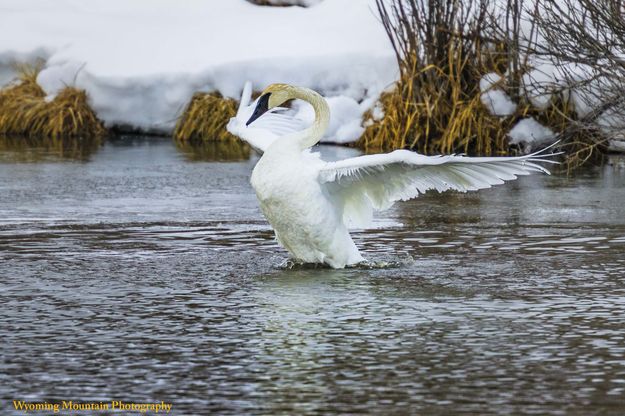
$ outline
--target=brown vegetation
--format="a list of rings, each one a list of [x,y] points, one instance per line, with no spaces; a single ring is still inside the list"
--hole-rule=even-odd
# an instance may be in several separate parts
[[[236,116],[237,106],[236,101],[221,96],[215,93],[196,93],[193,97],[177,123],[174,132],[174,139],[181,141],[208,141],[215,140],[220,141],[229,140],[234,137],[226,130],[226,126],[231,117]]]
[[[89,139],[102,137],[107,132],[89,105],[86,92],[73,87],[67,87],[63,89],[50,101],[45,100],[45,93],[36,81],[37,75],[42,66],[25,66],[18,67],[19,75],[18,82],[0,91],[0,135],[19,135],[31,138],[59,139],[68,138],[80,138]]]
[[[508,63],[503,45],[487,37],[490,23],[486,0],[473,5],[455,0],[430,0],[426,2],[406,2],[398,0],[389,3],[379,0],[377,4],[384,26],[395,51],[400,70],[400,78],[394,90],[383,94],[381,101],[384,117],[380,122],[371,124],[357,144],[369,152],[402,148],[408,148],[424,153],[449,153],[458,152],[490,155],[495,154],[505,154],[507,150],[505,135],[511,125],[512,119],[501,119],[490,114],[480,101],[479,81],[483,74],[494,71]]]

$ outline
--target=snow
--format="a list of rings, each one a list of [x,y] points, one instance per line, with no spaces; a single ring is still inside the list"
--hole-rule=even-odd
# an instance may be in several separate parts
[[[552,130],[544,126],[531,117],[519,121],[508,133],[511,144],[519,144],[523,146],[524,151],[528,153],[535,149],[539,148],[545,145],[551,144],[556,136]]]
[[[332,116],[329,129],[323,141],[343,143],[357,140],[364,130],[364,125],[381,119],[384,113],[377,99],[399,77],[395,55],[377,16],[375,0],[269,0],[274,3],[300,5],[309,7],[271,7],[255,5],[246,0],[128,0],[123,2],[64,0],[3,0],[0,4],[0,87],[15,78],[13,63],[47,61],[37,80],[51,99],[62,88],[69,85],[87,90],[93,108],[106,125],[170,135],[178,117],[195,92],[216,92],[238,100],[245,81],[250,80],[258,90],[273,82],[284,82],[315,89],[327,97]],[[556,92],[572,102],[578,116],[583,117],[598,107],[597,80],[581,88],[573,84],[595,77],[585,65],[556,63],[552,56],[529,56],[531,69],[523,76],[520,94],[527,97],[534,108],[547,110]],[[490,73],[480,79],[481,102],[493,115],[504,117],[514,114],[518,105],[505,93],[501,75]],[[509,133],[512,142],[535,146],[553,139],[554,133],[531,118],[520,121]],[[613,138],[613,147],[620,148],[624,121],[605,111],[598,119],[599,126]],[[293,108],[298,118],[311,122],[313,117],[311,106],[295,102]],[[372,120],[363,121],[363,114],[372,109]],[[524,21],[523,32],[532,33]],[[538,43],[545,41],[535,32]]]
[[[507,116],[512,115],[516,111],[517,105],[509,97],[505,92],[499,89],[494,89],[481,94],[481,101],[487,108],[492,115],[499,116]]]
[[[493,72],[487,74],[482,77],[479,84],[481,92],[485,92],[494,87],[497,83],[501,82],[502,77],[498,74]]]
[[[355,141],[359,138],[364,131],[362,124],[362,114],[374,104],[367,100],[359,104],[352,99],[344,96],[337,97],[330,97],[326,99],[330,108],[331,117],[330,122],[326,136],[328,142],[341,143],[347,143]],[[311,106],[301,101],[297,101],[292,105],[295,111],[294,117],[302,120],[307,124],[311,124],[314,119],[314,111]]]
[[[615,139],[609,140],[609,150],[615,152],[625,153],[625,135],[622,134]]]
[[[535,68],[523,75],[522,80],[524,91],[530,102],[534,107],[540,110],[546,110],[551,103],[552,99],[553,91],[560,89],[560,85],[554,77],[555,66],[551,64],[544,64],[535,67]]]
[[[495,73],[488,73],[481,78],[479,85],[482,93],[480,97],[482,103],[492,115],[504,117],[514,114],[518,105],[513,102],[505,92],[496,86],[501,83],[502,77]]]
[[[551,104],[554,93],[560,93],[564,99],[570,99],[578,117],[584,117],[600,104],[595,94],[600,80],[588,81],[598,77],[588,66],[576,64],[564,64],[543,63],[535,65],[533,69],[523,76],[524,90],[533,106],[541,110],[547,109]]]
[[[5,84],[15,75],[11,70],[11,63],[46,59],[46,65],[37,80],[51,97],[68,84],[88,91],[92,107],[107,126],[125,126],[150,132],[171,133],[176,120],[194,92],[218,92],[227,97],[238,99],[245,81],[250,80],[255,86],[263,87],[273,82],[284,82],[313,88],[328,97],[334,115],[327,140],[342,142],[355,140],[362,131],[362,114],[373,106],[381,91],[396,80],[398,72],[392,49],[381,24],[376,20],[374,0],[339,0],[307,1],[312,7],[275,7],[257,6],[245,0],[130,0],[126,2],[62,0],[51,2],[43,0],[4,0],[0,6],[0,85]]]

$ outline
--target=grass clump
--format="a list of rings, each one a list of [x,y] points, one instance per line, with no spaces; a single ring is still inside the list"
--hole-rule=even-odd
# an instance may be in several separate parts
[[[245,160],[249,158],[250,152],[249,146],[227,131],[226,126],[230,119],[236,115],[238,105],[235,100],[225,98],[217,93],[195,93],[176,125],[174,135],[177,147],[186,154],[190,160],[199,161],[224,161]]]
[[[196,93],[193,97],[176,124],[174,132],[174,139],[181,141],[208,141],[215,140],[219,141],[232,139],[234,137],[226,130],[226,126],[231,117],[235,117],[237,110],[237,104],[235,100],[225,98],[216,93]]]
[[[479,82],[482,75],[495,70],[502,65],[501,51],[491,45],[498,45],[485,36],[490,23],[487,2],[466,3],[456,0],[429,0],[425,2],[411,2],[396,0],[389,2],[378,0],[377,4],[383,24],[394,48],[400,69],[400,77],[395,89],[382,95],[380,102],[385,117],[377,122],[372,120],[357,144],[369,152],[386,151],[399,148],[408,148],[425,154],[457,152],[490,155],[507,153],[506,133],[513,121],[491,115],[481,102]]]
[[[379,101],[385,116],[376,122],[370,112],[364,116],[369,119],[368,126],[356,145],[368,152],[380,152],[408,148],[424,154],[453,153],[470,153],[490,155],[497,154],[505,154],[507,150],[506,134],[513,124],[511,119],[504,119],[491,115],[481,102],[479,93],[472,91],[463,91],[458,79],[449,79],[449,90],[445,91],[428,84],[418,87],[414,77],[407,75],[401,78],[395,90],[383,93]],[[427,70],[438,71],[437,67]],[[415,94],[415,88],[420,90]]]
[[[80,138],[88,139],[99,138],[105,135],[106,130],[89,105],[86,92],[74,87],[65,87],[51,100],[46,100],[46,94],[36,81],[41,65],[32,66],[22,65],[17,68],[19,76],[18,82],[0,91],[0,135],[19,135],[31,138],[53,139]]]

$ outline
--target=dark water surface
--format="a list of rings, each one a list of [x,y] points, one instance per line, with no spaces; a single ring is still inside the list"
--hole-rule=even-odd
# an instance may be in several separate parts
[[[367,270],[285,269],[278,266],[288,256],[275,242],[270,228],[261,215],[248,179],[257,157],[247,150],[177,147],[168,139],[114,139],[87,151],[60,153],[50,148],[13,151],[6,146],[0,150],[0,391],[2,415],[15,413],[11,401],[172,401],[174,415],[237,414],[564,414],[568,415],[625,414],[625,168],[622,161],[572,176],[535,176],[476,194],[430,194],[378,215],[374,229],[354,233],[355,240],[369,260],[393,262],[395,267]],[[349,150],[326,149],[344,156]],[[243,161],[218,162],[232,156]]]

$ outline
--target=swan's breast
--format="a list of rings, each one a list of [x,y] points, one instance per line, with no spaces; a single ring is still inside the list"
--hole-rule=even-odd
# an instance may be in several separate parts
[[[316,170],[305,162],[299,155],[277,154],[265,153],[256,165],[251,176],[251,183],[256,192],[258,197],[262,202],[271,199],[278,200],[286,198],[294,198],[296,203],[300,198],[306,198],[307,194],[314,193],[319,187],[316,177]]]
[[[317,170],[300,158],[293,158],[291,162],[275,163],[271,159],[258,163],[253,172],[251,181],[258,197],[261,209],[274,228],[284,236],[289,232],[294,231],[307,233],[315,229],[325,228],[324,223],[331,224],[335,209],[325,196],[317,179]]]

